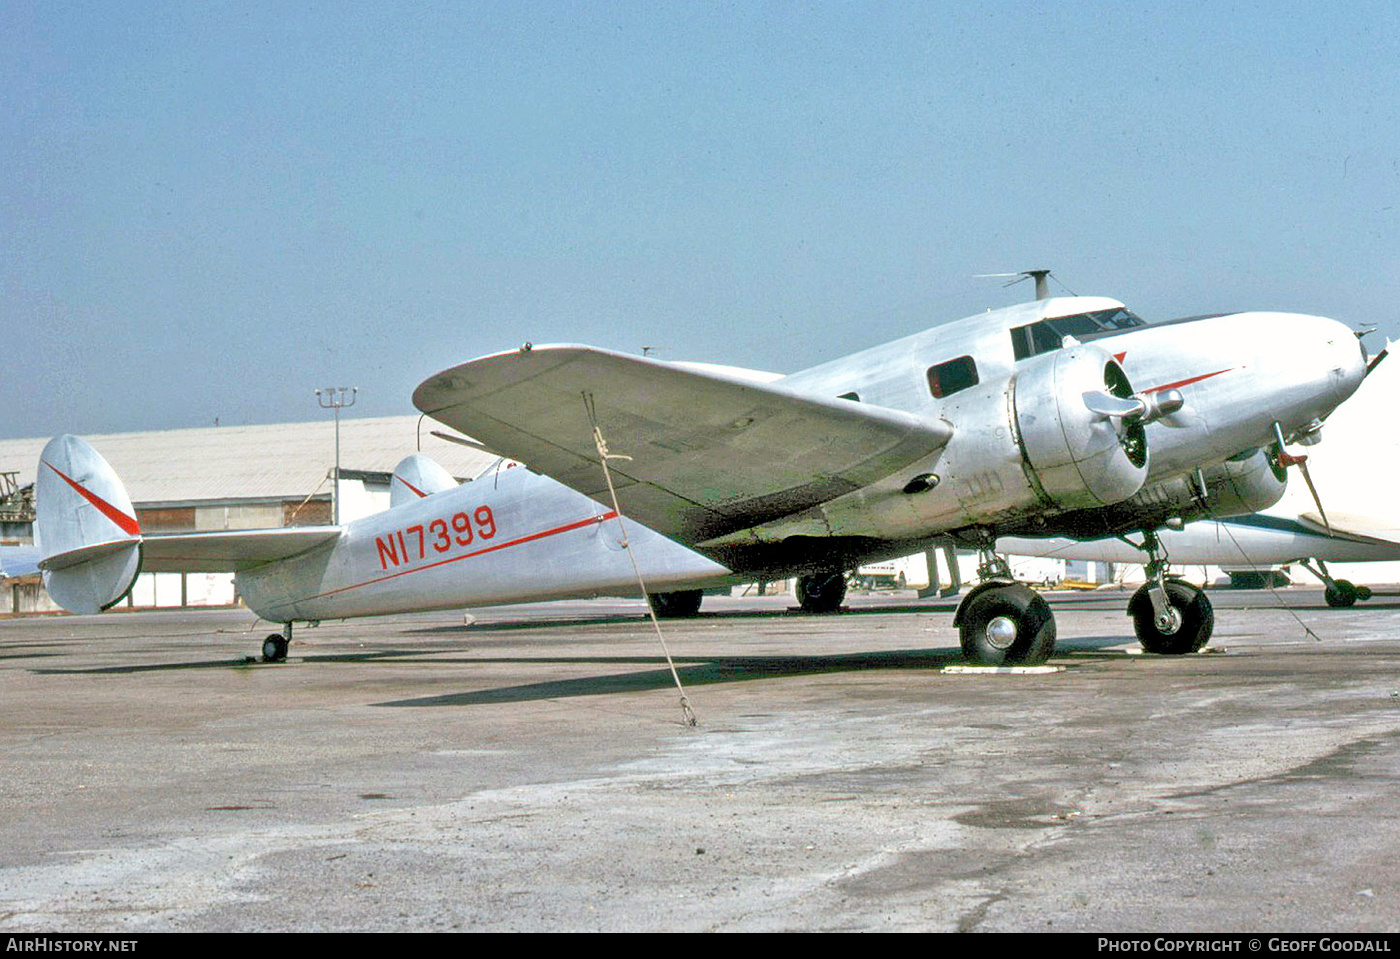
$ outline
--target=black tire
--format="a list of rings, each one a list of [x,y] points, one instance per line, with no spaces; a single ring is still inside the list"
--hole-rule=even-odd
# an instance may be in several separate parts
[[[1356,591],[1357,599],[1361,601],[1366,601],[1372,598],[1373,592],[1370,587],[1363,585],[1356,587]]]
[[[647,599],[653,611],[658,618],[683,618],[692,617],[698,614],[703,598],[702,590],[697,589],[647,594]]]
[[[811,613],[830,613],[838,611],[846,595],[847,587],[844,573],[838,571],[799,576],[796,585],[796,594],[799,604],[804,611]]]
[[[1197,652],[1206,646],[1213,631],[1213,607],[1203,591],[1181,579],[1166,580],[1165,587],[1168,602],[1181,621],[1175,630],[1163,631],[1157,627],[1147,585],[1142,586],[1130,600],[1128,611],[1134,622],[1135,633],[1145,651],[1161,655],[1182,655]]]
[[[1348,580],[1343,579],[1334,581],[1325,588],[1325,600],[1330,607],[1337,608],[1344,608],[1353,606],[1360,597],[1358,588]]]
[[[965,658],[974,663],[993,666],[1042,664],[1053,654],[1056,638],[1056,627],[1053,615],[1045,599],[1023,584],[1008,584],[989,587],[971,596],[959,613],[960,639]],[[1008,639],[1007,627],[1014,629],[1014,634]]]
[[[280,662],[285,661],[288,649],[288,643],[285,637],[280,634],[271,634],[264,641],[262,647],[262,658],[264,662]]]

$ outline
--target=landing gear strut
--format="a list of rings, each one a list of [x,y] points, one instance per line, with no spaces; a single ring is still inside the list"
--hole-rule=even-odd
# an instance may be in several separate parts
[[[845,575],[842,571],[835,571],[799,576],[796,583],[796,595],[800,606],[803,611],[811,613],[830,613],[838,611],[845,597],[847,587]]]
[[[1305,560],[1299,563],[1325,584],[1325,600],[1330,607],[1337,608],[1351,607],[1359,600],[1365,601],[1371,598],[1372,592],[1368,586],[1357,586],[1346,579],[1334,579],[1328,571],[1325,563],[1321,560],[1316,560],[1317,565],[1316,569]]]
[[[1015,582],[1006,561],[992,550],[993,540],[988,535],[979,542],[980,561],[978,575],[981,582],[963,598],[952,621],[959,628],[961,645],[967,660],[984,665],[1037,665],[1045,662],[1053,652],[1056,638],[1056,628],[1052,612],[1043,598],[1025,585]]]
[[[264,639],[262,646],[262,660],[267,663],[283,662],[286,658],[292,634],[292,622],[286,622],[283,628],[283,632],[271,634]]]
[[[1168,566],[1166,555],[1154,531],[1144,530],[1144,543],[1139,548],[1148,553],[1149,562],[1145,564],[1147,582],[1133,596],[1128,605],[1128,615],[1133,618],[1135,632],[1143,648],[1148,652],[1166,655],[1180,655],[1200,651],[1208,642],[1213,630],[1213,608],[1204,591],[1181,579],[1165,577]]]

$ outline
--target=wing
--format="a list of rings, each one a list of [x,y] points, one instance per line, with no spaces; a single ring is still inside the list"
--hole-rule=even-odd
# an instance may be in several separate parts
[[[1357,514],[1341,513],[1329,513],[1326,519],[1316,512],[1304,512],[1297,517],[1303,526],[1316,534],[1371,544],[1394,546],[1400,545],[1400,526],[1391,520]]]
[[[304,527],[145,535],[142,540],[142,570],[156,572],[236,572],[294,556],[337,539],[342,527],[326,527]]]
[[[13,546],[0,546],[0,578],[10,577],[14,578],[36,574],[39,570],[38,564],[39,556],[38,549],[31,547]]]
[[[418,386],[413,402],[423,412],[595,499],[606,500],[607,492],[592,433],[594,417],[612,454],[629,458],[609,460],[622,509],[629,517],[682,542],[699,542],[805,509],[868,485],[943,448],[953,431],[946,422],[842,399],[815,398],[711,369],[697,369],[589,347],[550,345],[492,355],[446,370]]]

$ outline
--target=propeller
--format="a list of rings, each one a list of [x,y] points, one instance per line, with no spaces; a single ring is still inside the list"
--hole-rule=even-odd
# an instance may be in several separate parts
[[[1329,536],[1334,535],[1331,525],[1321,501],[1320,496],[1308,469],[1306,454],[1296,455],[1287,453],[1285,446],[1285,441],[1279,421],[1274,421],[1273,428],[1277,444],[1277,455],[1279,464],[1285,468],[1292,466],[1297,466],[1307,485]]]
[[[1153,422],[1180,411],[1184,405],[1184,399],[1178,390],[1170,389],[1146,394],[1134,394],[1125,398],[1103,391],[1090,391],[1083,394],[1084,405],[1093,413],[1110,418],[1137,418],[1144,424]]]
[[[430,434],[443,440],[487,453],[500,456],[500,454],[477,442],[460,436],[450,434],[435,430],[431,430]]]

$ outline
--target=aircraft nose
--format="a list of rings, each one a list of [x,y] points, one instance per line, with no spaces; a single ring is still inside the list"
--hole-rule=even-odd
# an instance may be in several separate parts
[[[1340,322],[1324,318],[1318,318],[1323,324],[1322,334],[1327,345],[1327,357],[1330,365],[1329,374],[1334,380],[1335,402],[1340,403],[1352,395],[1364,379],[1367,371],[1367,358],[1364,346],[1354,331]]]
[[[1300,375],[1301,382],[1307,383],[1317,405],[1313,415],[1324,417],[1354,393],[1365,377],[1367,362],[1364,349],[1354,331],[1342,323],[1325,317],[1293,314],[1283,326],[1292,326],[1293,336],[1279,336],[1277,346],[1294,354],[1293,365]]]

